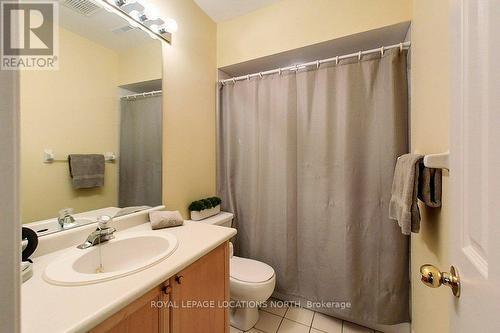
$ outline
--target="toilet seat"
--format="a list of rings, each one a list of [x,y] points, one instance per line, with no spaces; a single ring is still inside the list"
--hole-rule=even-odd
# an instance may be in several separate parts
[[[274,271],[272,267],[262,262],[250,259],[233,256],[230,260],[230,277],[235,280],[246,283],[254,283],[259,284],[268,281],[274,277]]]

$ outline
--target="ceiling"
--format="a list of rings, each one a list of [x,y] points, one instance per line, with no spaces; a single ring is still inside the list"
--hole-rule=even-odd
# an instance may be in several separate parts
[[[232,19],[238,16],[240,16],[266,6],[281,0],[194,0],[203,11],[208,15],[216,22],[220,22]]]

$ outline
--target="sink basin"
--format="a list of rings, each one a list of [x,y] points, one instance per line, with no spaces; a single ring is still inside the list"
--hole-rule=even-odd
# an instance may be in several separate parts
[[[124,236],[116,235],[116,238],[101,245],[82,250],[75,247],[56,259],[47,266],[44,272],[44,279],[51,284],[60,285],[84,285],[107,281],[129,275],[152,266],[165,259],[175,251],[178,245],[177,239],[173,234],[162,232],[152,232],[135,233]],[[102,269],[100,265],[102,261]]]

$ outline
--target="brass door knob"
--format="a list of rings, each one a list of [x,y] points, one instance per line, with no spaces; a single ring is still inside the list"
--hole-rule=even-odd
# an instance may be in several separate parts
[[[460,278],[458,272],[453,265],[450,268],[450,272],[442,272],[436,267],[430,264],[420,266],[421,280],[427,287],[436,288],[442,286],[440,285],[445,285],[451,288],[454,296],[460,297]]]

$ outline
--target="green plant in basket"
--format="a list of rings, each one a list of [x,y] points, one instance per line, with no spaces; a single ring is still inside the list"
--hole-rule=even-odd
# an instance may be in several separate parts
[[[222,200],[218,197],[211,197],[209,198],[202,199],[200,200],[194,201],[188,206],[189,211],[201,211],[203,210],[212,208],[217,206],[221,204]]]

